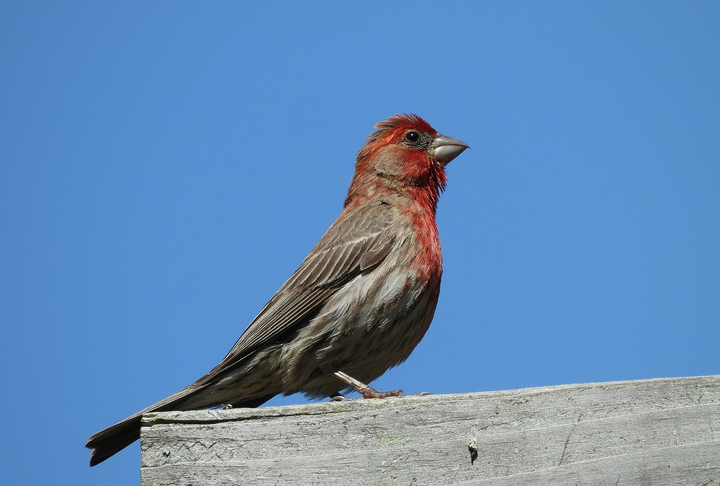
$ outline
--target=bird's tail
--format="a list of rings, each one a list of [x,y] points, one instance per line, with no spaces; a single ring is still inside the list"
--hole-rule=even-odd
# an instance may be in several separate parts
[[[90,466],[94,466],[104,461],[140,438],[141,419],[144,414],[162,411],[170,411],[195,410],[220,405],[218,404],[199,404],[197,400],[192,398],[203,388],[197,386],[197,382],[165,399],[91,436],[85,447],[92,450],[90,461]],[[253,408],[261,405],[278,393],[270,393],[266,395],[250,397],[227,404],[235,408]]]
[[[197,382],[123,420],[91,436],[85,447],[93,450],[90,461],[91,467],[104,461],[140,438],[141,419],[144,414],[154,412],[173,410],[185,410],[201,408],[197,406],[193,407],[191,398],[202,388]]]
[[[138,414],[128,418],[91,436],[86,444],[86,448],[93,449],[90,460],[90,466],[94,466],[104,461],[126,447],[131,444],[140,437],[140,431],[141,415]]]

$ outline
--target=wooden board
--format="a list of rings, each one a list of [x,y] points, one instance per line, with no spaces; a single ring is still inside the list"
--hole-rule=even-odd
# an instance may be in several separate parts
[[[558,386],[494,392],[321,403],[294,406],[149,414],[143,418],[141,483],[145,486],[175,485],[276,484],[441,484],[513,485],[518,484],[668,485],[720,483],[720,375],[713,376]],[[472,464],[468,440],[477,443],[477,457]]]

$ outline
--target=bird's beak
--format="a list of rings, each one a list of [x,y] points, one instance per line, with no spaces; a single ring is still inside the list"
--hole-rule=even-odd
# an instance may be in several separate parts
[[[434,140],[430,148],[430,152],[438,161],[444,165],[446,165],[459,155],[466,149],[470,147],[468,145],[456,139],[442,135],[438,135]]]

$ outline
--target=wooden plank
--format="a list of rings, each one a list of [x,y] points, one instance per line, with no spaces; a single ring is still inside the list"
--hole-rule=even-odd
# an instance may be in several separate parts
[[[714,376],[559,386],[495,392],[320,403],[297,406],[148,414],[143,420],[141,481],[144,486],[174,485],[267,484],[541,484],[700,484],[720,480],[720,375]],[[472,465],[467,440],[477,442],[477,458]]]

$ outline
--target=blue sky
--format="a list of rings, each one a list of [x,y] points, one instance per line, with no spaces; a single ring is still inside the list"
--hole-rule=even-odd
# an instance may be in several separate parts
[[[6,484],[138,484],[140,457],[138,444],[90,470],[85,438],[199,378],[222,358],[254,316],[290,274],[339,213],[352,174],[354,156],[375,123],[395,113],[417,113],[442,132],[472,146],[448,167],[449,183],[437,210],[446,267],[435,323],[409,360],[375,382],[376,388],[455,393],[562,384],[720,373],[720,3],[716,2],[346,2],[253,4],[238,2],[35,2],[5,1],[0,8],[0,307],[4,429],[0,464]],[[305,403],[301,395],[270,403]]]

